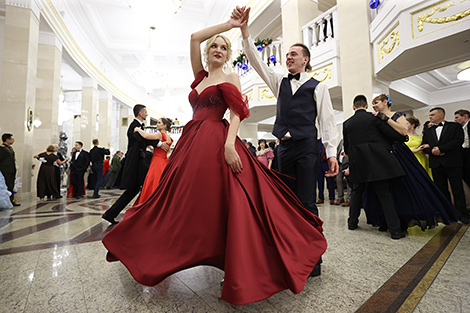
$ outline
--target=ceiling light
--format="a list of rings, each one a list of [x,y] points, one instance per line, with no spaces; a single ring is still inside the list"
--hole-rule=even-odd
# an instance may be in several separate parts
[[[466,81],[470,81],[470,68],[467,68],[461,71],[457,74],[457,79],[459,80]]]

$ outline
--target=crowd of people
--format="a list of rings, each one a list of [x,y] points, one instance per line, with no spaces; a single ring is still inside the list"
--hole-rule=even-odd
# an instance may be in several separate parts
[[[253,43],[248,25],[250,8],[236,7],[228,21],[193,33],[190,40],[192,69],[194,77],[189,98],[194,118],[186,124],[171,157],[166,157],[173,140],[170,135],[171,120],[162,117],[157,124],[157,132],[149,133],[144,130],[144,122],[148,115],[146,107],[138,103],[133,109],[135,118],[127,130],[128,147],[124,159],[118,150],[112,158],[108,182],[103,182],[104,158],[110,151],[100,146],[95,138],[91,152],[84,151],[82,142],[76,141],[70,160],[59,157],[55,147],[49,146],[46,151],[35,156],[41,163],[37,196],[58,198],[55,167],[70,162],[70,182],[76,199],[84,195],[84,174],[90,166],[95,176],[93,198],[99,198],[99,188],[117,185],[125,191],[101,217],[114,226],[102,239],[107,251],[107,261],[121,261],[140,284],[154,286],[175,272],[198,265],[212,265],[225,271],[221,298],[233,304],[244,304],[264,299],[284,289],[297,293],[303,289],[307,278],[321,275],[322,256],[327,246],[318,205],[325,203],[324,184],[326,179],[329,204],[349,207],[348,230],[358,229],[361,209],[365,211],[368,223],[390,233],[392,239],[398,240],[407,236],[407,228],[418,225],[424,231],[440,223],[470,222],[462,182],[469,184],[470,145],[469,110],[455,111],[454,122],[446,121],[444,108],[432,108],[422,134],[415,132],[421,121],[392,110],[392,100],[383,93],[372,100],[373,113],[367,111],[369,104],[365,95],[357,95],[352,102],[355,114],[344,122],[342,141],[335,122],[331,100],[326,84],[309,77],[307,73],[310,69],[310,50],[301,43],[292,45],[286,53],[287,76],[277,73],[263,62]],[[248,101],[242,94],[239,77],[235,73],[227,74],[222,69],[231,56],[231,42],[220,33],[240,27],[246,56],[253,68],[277,97],[277,112],[273,132],[276,142],[259,141],[257,147],[236,137],[241,121],[249,116]],[[5,133],[0,154],[0,170],[5,172],[6,185],[11,187],[11,169],[4,160],[14,158],[11,135]],[[115,219],[140,191],[138,199],[125,213],[121,222]],[[230,123],[223,118],[226,109],[230,109]],[[202,56],[200,45],[206,41]]]

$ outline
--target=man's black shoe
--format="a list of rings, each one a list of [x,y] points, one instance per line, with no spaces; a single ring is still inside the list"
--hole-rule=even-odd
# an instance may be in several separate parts
[[[117,221],[113,219],[115,218],[110,218],[112,217],[106,215],[106,214],[105,212],[102,216],[102,218],[112,224],[112,225],[115,224],[120,223]]]
[[[350,230],[354,230],[358,228],[358,225],[356,224],[354,225],[348,224],[348,229]]]
[[[406,236],[406,232],[403,232],[401,231],[397,233],[391,233],[391,238],[395,240],[397,240],[405,237]]]
[[[94,195],[91,197],[96,198],[100,198],[102,196],[98,195]]]

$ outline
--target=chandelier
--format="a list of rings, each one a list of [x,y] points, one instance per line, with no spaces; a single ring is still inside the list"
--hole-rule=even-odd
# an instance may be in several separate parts
[[[156,29],[152,25],[149,29],[149,39],[147,51],[144,59],[137,70],[132,73],[131,75],[138,85],[144,87],[146,93],[150,94],[158,85],[163,83],[165,79],[165,75],[160,71],[158,69],[155,63],[153,54],[151,52],[151,42],[152,32]]]

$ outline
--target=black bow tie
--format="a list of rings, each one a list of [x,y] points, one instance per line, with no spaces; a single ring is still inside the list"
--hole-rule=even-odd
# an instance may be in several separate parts
[[[290,80],[294,79],[299,80],[300,78],[300,73],[298,73],[294,75],[289,73],[288,75],[288,79]]]
[[[444,124],[442,122],[438,124],[437,123],[436,127],[444,126]]]

